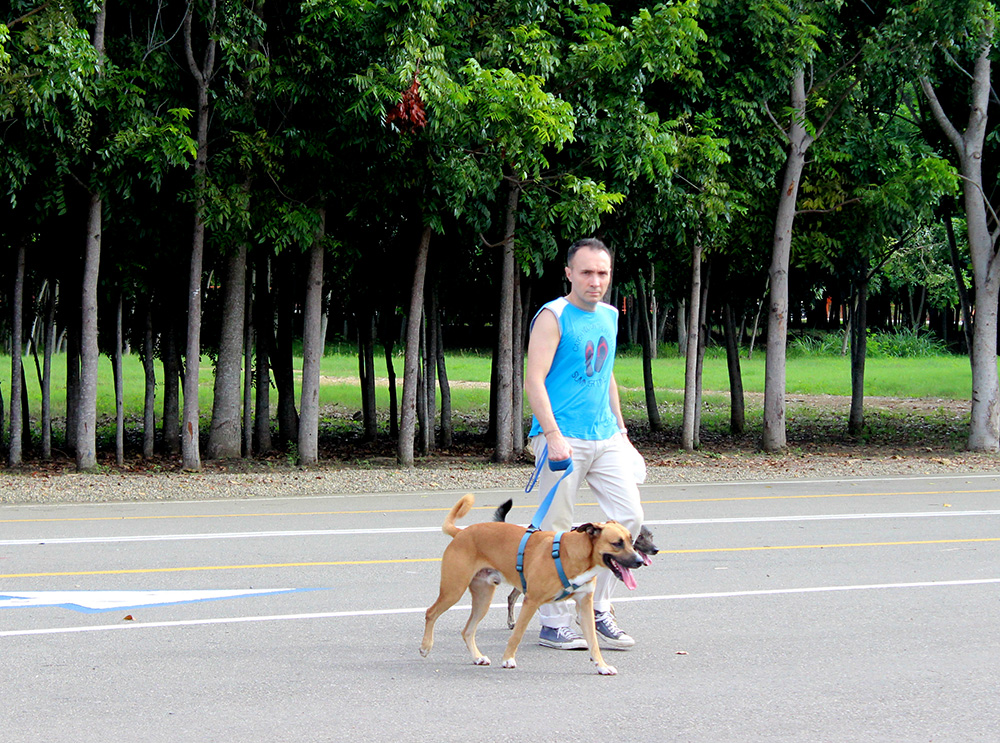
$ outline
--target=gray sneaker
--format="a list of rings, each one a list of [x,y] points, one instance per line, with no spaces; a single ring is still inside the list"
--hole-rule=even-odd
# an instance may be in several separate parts
[[[595,624],[599,643],[604,646],[615,649],[626,649],[632,647],[635,643],[634,639],[619,628],[616,623],[614,616],[609,612],[599,612],[595,611]]]
[[[587,642],[582,636],[570,627],[550,627],[543,625],[540,632],[539,639],[539,644],[546,647],[564,650],[572,650],[587,649]]]

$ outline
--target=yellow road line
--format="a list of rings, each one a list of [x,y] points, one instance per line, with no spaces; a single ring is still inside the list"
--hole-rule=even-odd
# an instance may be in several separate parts
[[[343,566],[353,566],[439,562],[441,558],[403,558],[394,559],[355,561],[335,561],[234,565],[157,568],[146,568],[111,570],[0,574],[0,579],[141,574],[289,568]],[[661,550],[659,554],[695,554],[822,549],[845,548],[861,548],[986,543],[1000,542],[1000,537],[936,540],[919,540],[895,542],[838,543],[810,545],[789,545],[746,547],[733,547]]]
[[[660,550],[658,554],[681,554],[764,551],[848,548],[933,545],[940,544],[984,543],[1000,542],[1000,537],[996,538],[980,538],[933,540],[919,540],[895,542],[838,543],[828,544],[743,547],[669,550]]]
[[[29,523],[95,522],[108,521],[124,522],[129,521],[182,520],[250,518],[359,515],[414,513],[447,513],[450,507],[314,511],[288,512],[259,512],[242,514],[238,513],[141,516],[118,516],[18,519],[0,519],[0,524]],[[725,496],[721,497],[643,500],[644,505],[780,500],[854,498],[900,496],[931,496],[997,493],[997,488],[986,489],[857,493],[841,493],[806,495]],[[538,504],[513,505],[514,509],[536,509]],[[477,511],[494,511],[495,505],[473,507]],[[598,507],[596,502],[577,503],[577,507]]]
[[[143,574],[237,570],[315,567],[340,566],[352,566],[409,563],[432,562],[439,562],[441,558],[407,558],[363,561],[336,561],[260,564],[155,568],[148,568],[90,571],[44,572],[0,575],[0,579],[50,577]]]

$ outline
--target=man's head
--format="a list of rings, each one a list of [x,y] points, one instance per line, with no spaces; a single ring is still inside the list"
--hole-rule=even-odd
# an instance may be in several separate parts
[[[585,238],[574,243],[569,248],[567,258],[566,276],[571,285],[568,298],[570,302],[581,309],[591,312],[607,291],[611,276],[611,254],[603,242],[595,238]]]
[[[605,252],[611,259],[611,253],[607,246],[598,238],[589,237],[580,239],[571,244],[567,252],[567,265],[571,264],[576,253],[582,248],[587,248]]]

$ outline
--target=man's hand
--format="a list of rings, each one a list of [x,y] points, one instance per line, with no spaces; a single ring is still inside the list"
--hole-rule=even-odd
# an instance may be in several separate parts
[[[572,458],[572,448],[560,431],[556,430],[545,435],[548,448],[548,457],[550,461],[558,461]]]

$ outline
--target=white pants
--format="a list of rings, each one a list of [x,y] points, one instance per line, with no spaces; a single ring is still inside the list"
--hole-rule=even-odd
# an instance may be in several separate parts
[[[573,470],[561,483],[546,514],[540,524],[540,529],[548,531],[567,531],[573,527],[573,513],[579,487],[584,480],[588,483],[607,519],[617,521],[627,528],[633,537],[637,537],[644,518],[638,489],[629,459],[630,446],[622,435],[617,434],[610,439],[595,441],[567,438],[573,452]],[[539,613],[542,625],[551,627],[570,626],[574,618],[574,604],[567,600],[541,606]],[[602,570],[597,578],[594,599],[595,612],[610,610],[612,591],[618,580],[609,570]],[[546,462],[542,467],[535,489],[541,502],[565,471],[552,471]],[[531,442],[536,461],[540,459],[546,444],[544,435],[537,435]]]

